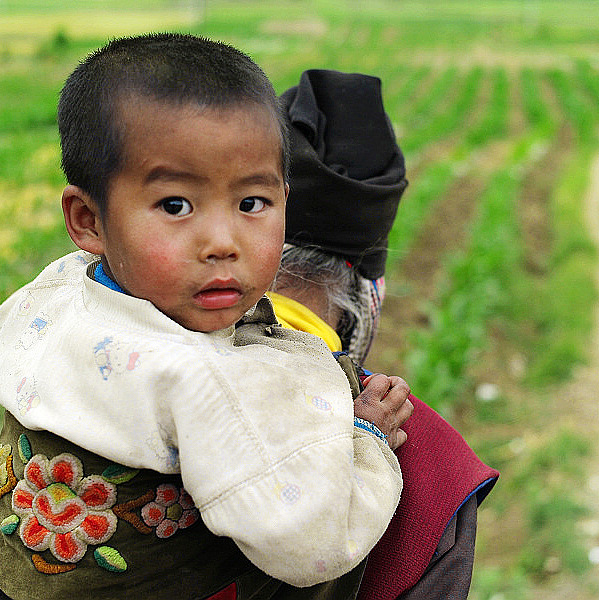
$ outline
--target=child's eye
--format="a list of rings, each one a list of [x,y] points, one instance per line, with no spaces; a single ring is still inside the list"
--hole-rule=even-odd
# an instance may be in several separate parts
[[[160,204],[164,211],[171,215],[182,216],[189,215],[192,211],[192,207],[189,201],[183,198],[177,197],[170,197],[162,200]]]
[[[243,199],[240,203],[239,207],[240,211],[245,212],[258,212],[262,210],[266,206],[267,202],[263,199],[256,197],[249,197]]]

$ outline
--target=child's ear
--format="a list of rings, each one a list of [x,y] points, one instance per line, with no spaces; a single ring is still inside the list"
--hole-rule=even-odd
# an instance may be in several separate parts
[[[69,185],[64,189],[62,196],[62,206],[67,230],[74,243],[81,249],[94,254],[100,255],[104,254],[103,232],[99,209],[97,205],[87,193],[77,186]]]
[[[285,191],[285,200],[289,199],[288,198],[289,193],[290,189],[289,183],[285,183],[285,187],[284,185]]]

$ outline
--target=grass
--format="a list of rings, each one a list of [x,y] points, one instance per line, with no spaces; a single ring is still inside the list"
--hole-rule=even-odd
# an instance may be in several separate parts
[[[447,104],[452,104],[452,89],[457,86],[457,69],[449,68],[435,76],[432,86],[421,96],[406,119],[405,129],[406,133],[403,145],[404,151],[409,153],[419,147],[419,133],[421,139],[432,139],[426,135],[430,122],[440,114],[444,114]]]
[[[411,129],[408,125],[403,128],[406,133],[402,140],[402,147],[406,153],[420,149],[423,145],[432,143],[436,140],[453,132],[462,125],[473,108],[482,82],[483,70],[479,67],[474,67],[465,75],[456,81],[457,93],[451,97],[450,106],[445,106],[441,103],[442,109],[434,114],[425,125]],[[449,71],[455,79],[456,70]]]
[[[492,74],[492,93],[491,98],[487,106],[487,111],[478,125],[468,133],[467,142],[474,146],[479,145],[488,141],[493,138],[499,137],[505,134],[507,127],[508,103],[508,81],[505,69],[501,68],[496,68]]]
[[[446,414],[471,385],[468,375],[468,368],[476,359],[487,339],[487,323],[492,317],[497,318],[505,309],[509,294],[508,279],[517,268],[519,247],[517,227],[514,222],[514,204],[518,193],[517,182],[508,169],[503,169],[492,178],[487,189],[480,200],[478,215],[474,219],[471,236],[466,250],[450,258],[448,262],[447,273],[435,302],[429,304],[427,312],[430,326],[423,330],[414,330],[410,344],[413,349],[407,357],[408,378],[415,393],[426,397],[428,403],[436,409]]]
[[[81,57],[111,36],[168,28],[205,34],[240,46],[262,65],[279,92],[295,84],[305,68],[328,68],[371,73],[382,78],[385,103],[405,154],[410,182],[390,238],[389,274],[399,271],[418,241],[435,239],[431,218],[443,203],[457,202],[468,183],[478,190],[472,213],[460,215],[462,236],[443,250],[435,270],[433,292],[425,298],[412,298],[415,282],[390,279],[389,289],[396,288],[424,314],[397,348],[388,348],[399,364],[408,365],[410,385],[421,397],[459,423],[481,457],[503,471],[501,482],[482,507],[472,600],[527,598],[561,572],[576,579],[581,599],[589,588],[588,540],[576,528],[588,509],[577,493],[586,475],[581,466],[593,452],[586,431],[559,422],[550,391],[569,379],[575,366],[587,360],[593,308],[597,300],[595,285],[596,251],[587,230],[584,205],[590,166],[598,148],[599,69],[597,65],[599,6],[584,0],[574,0],[566,5],[555,0],[419,1],[347,0],[173,2],[165,0],[130,2],[79,0],[76,7],[66,1],[4,0],[0,9],[0,301],[33,277],[46,263],[73,248],[64,231],[58,202],[62,188],[54,107],[62,81]],[[482,400],[475,391],[494,374],[500,393],[490,401]],[[508,357],[522,357],[523,373],[517,377],[509,374]],[[501,554],[501,543],[513,549],[509,556]],[[512,537],[498,541],[498,529]],[[455,223],[436,224],[453,231]],[[531,269],[529,256],[539,258]]]
[[[555,124],[552,120],[547,105],[542,98],[538,72],[529,67],[522,70],[520,76],[520,81],[524,110],[529,126],[539,138],[545,139],[551,137],[555,131]]]
[[[532,306],[524,300],[520,310],[525,311],[537,322],[537,335],[529,340],[531,361],[530,377],[537,383],[566,378],[570,373],[573,364],[584,362],[586,355],[586,348],[584,342],[593,326],[593,314],[589,307],[593,306],[597,298],[594,276],[596,265],[596,249],[585,233],[585,220],[584,207],[580,202],[587,188],[591,154],[587,151],[579,154],[565,166],[562,178],[552,196],[553,229],[555,237],[550,259],[549,275],[536,289],[540,301]],[[534,349],[540,344],[545,347],[545,351],[535,356]]]
[[[393,228],[389,236],[389,268],[402,259],[413,243],[423,224],[432,204],[445,193],[452,181],[453,177],[452,168],[454,164],[450,161],[436,163],[425,169],[418,178],[418,187],[410,192],[410,201],[404,205],[400,204],[403,215],[401,225]]]
[[[563,71],[559,71],[555,69],[550,69],[547,74],[547,78],[553,86],[565,113],[573,127],[579,143],[583,145],[595,143],[596,134],[594,126],[596,123],[596,118],[595,113],[589,104],[583,96],[580,89],[576,86],[572,75]]]

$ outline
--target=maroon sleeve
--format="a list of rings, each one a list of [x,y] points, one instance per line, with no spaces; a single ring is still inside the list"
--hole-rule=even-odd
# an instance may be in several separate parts
[[[405,481],[399,506],[386,532],[371,553],[360,589],[358,600],[394,600],[417,583],[431,562],[436,549],[447,526],[458,509],[471,495],[475,496],[479,504],[496,482],[499,473],[482,462],[471,449],[460,434],[439,415],[419,399],[410,396],[414,409],[414,413],[404,427],[409,439],[396,451]]]

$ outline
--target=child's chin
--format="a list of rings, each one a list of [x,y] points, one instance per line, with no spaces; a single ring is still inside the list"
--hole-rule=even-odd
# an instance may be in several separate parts
[[[210,333],[228,328],[235,324],[244,314],[237,314],[238,311],[228,310],[230,311],[210,311],[218,314],[210,314],[205,318],[197,319],[190,319],[184,322],[178,321],[180,325],[190,330],[203,333]]]

